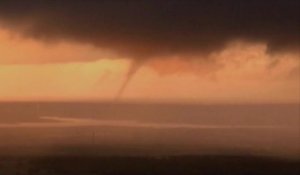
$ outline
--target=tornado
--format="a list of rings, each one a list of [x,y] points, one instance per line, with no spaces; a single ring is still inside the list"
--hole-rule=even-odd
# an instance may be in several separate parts
[[[142,64],[140,63],[142,62],[137,61],[133,61],[130,65],[130,66],[123,82],[115,97],[115,100],[119,100],[121,98],[130,82],[131,82],[133,78],[136,74],[140,68]]]

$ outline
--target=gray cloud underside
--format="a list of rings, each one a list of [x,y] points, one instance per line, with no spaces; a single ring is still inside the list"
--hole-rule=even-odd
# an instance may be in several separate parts
[[[0,0],[0,23],[5,26],[26,36],[46,41],[54,41],[67,40],[91,44],[97,47],[108,49],[137,60],[174,55],[185,55],[204,54],[222,49],[226,43],[238,39],[257,42],[266,42],[270,52],[295,51],[299,50],[299,33],[300,29],[299,18],[300,0],[274,0],[270,1],[254,0],[196,0],[192,1],[182,0],[153,0],[149,1],[145,0],[112,0],[108,1],[84,0],[28,0],[24,1],[16,0]]]

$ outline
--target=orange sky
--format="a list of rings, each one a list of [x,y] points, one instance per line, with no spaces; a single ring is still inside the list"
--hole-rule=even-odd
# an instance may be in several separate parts
[[[300,96],[299,53],[287,53],[275,55],[271,55],[266,52],[266,43],[249,43],[237,41],[229,44],[225,49],[220,52],[209,55],[209,59],[183,59],[174,57],[167,59],[154,59],[143,64],[126,89],[120,100],[180,101],[210,103],[300,103]],[[76,43],[67,42],[59,43],[44,43],[14,35],[5,30],[0,28],[0,100],[109,100],[113,100],[126,75],[131,63],[129,59],[121,58],[92,46]]]

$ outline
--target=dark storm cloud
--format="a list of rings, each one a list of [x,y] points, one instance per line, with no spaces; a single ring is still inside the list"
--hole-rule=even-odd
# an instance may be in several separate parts
[[[190,55],[208,53],[222,49],[226,43],[238,39],[250,41],[267,43],[269,51],[296,51],[299,47],[299,33],[300,29],[299,18],[300,0],[196,0],[192,1],[186,0],[118,0],[101,1],[91,0],[0,0],[0,21],[4,26],[28,36],[47,41],[66,40],[92,44],[100,48],[110,49],[120,54],[137,59],[174,55]]]

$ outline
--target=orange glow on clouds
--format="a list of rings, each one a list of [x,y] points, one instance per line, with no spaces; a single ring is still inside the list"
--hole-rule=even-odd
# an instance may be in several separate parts
[[[89,45],[80,44],[76,43],[69,43],[65,42],[59,43],[44,43],[40,42],[30,39],[25,39],[15,33],[11,33],[0,28],[0,51],[1,55],[0,60],[0,64],[42,64],[62,62],[80,62],[83,60],[92,61],[97,60],[111,55],[107,52],[109,51],[101,50]]]
[[[266,52],[266,45],[262,43],[249,44],[237,41],[228,45],[223,51],[209,55],[207,59],[192,59],[187,61],[179,58],[174,58],[159,60],[152,60],[144,64],[133,78],[122,97],[122,100],[166,100],[187,101],[208,103],[219,102],[237,103],[242,102],[265,103],[292,103],[300,101],[299,62],[299,53],[293,54],[271,55]],[[127,73],[130,61],[120,58],[111,60],[114,56],[107,52],[91,46],[76,43],[44,44],[33,40],[12,36],[6,31],[0,29],[0,100],[96,100],[113,100]]]

